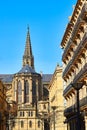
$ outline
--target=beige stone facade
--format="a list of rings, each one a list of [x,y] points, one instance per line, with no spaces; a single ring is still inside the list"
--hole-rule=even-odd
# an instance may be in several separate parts
[[[41,128],[41,124],[42,126],[40,119],[38,119],[37,114],[37,104],[40,99],[40,97],[42,97],[41,80],[41,75],[39,74],[32,74],[30,73],[26,74],[23,73],[19,74],[15,74],[13,79],[13,83],[11,84],[14,84],[12,88],[13,88],[13,100],[17,102],[18,111],[17,112],[17,116],[15,118],[15,124],[13,130],[16,130],[21,129],[26,130],[26,128],[29,129],[33,130],[35,129],[40,130]],[[18,88],[16,87],[21,86],[18,92]],[[21,88],[22,92],[20,92],[20,90]],[[29,89],[28,87],[29,85]],[[26,87],[26,91],[25,89]]]
[[[64,90],[63,94],[66,101],[66,107],[64,111],[64,114],[66,118],[65,122],[67,125],[67,130],[75,130],[79,128],[79,130],[87,130],[87,1],[85,0],[78,0],[73,13],[69,22],[62,40],[61,45],[64,51],[63,54],[62,58],[63,64],[63,70]],[[79,103],[79,108],[78,106],[77,102],[78,103]],[[78,125],[79,123],[79,127]],[[79,98],[79,101],[78,100]]]
[[[52,78],[52,74],[42,74],[42,82],[43,92],[43,96],[42,100],[38,102],[38,116],[41,118],[42,122],[42,129],[45,130],[50,130],[50,118],[49,113],[50,109],[49,108],[49,86],[51,78]]]
[[[42,126],[43,130],[50,130],[50,124],[49,111],[49,100],[41,100],[43,101],[39,101],[38,104],[38,117],[41,118],[42,122]]]
[[[0,80],[0,130],[6,130],[6,122],[7,124],[6,119],[6,114],[8,114],[7,109],[6,95],[6,89],[2,82]]]
[[[57,66],[51,80],[49,87],[49,95],[50,111],[49,115],[50,117],[50,130],[55,130],[53,129],[58,130],[56,129],[61,130],[66,130],[66,125],[64,123],[64,117],[63,113],[64,109],[64,104],[63,91],[63,87],[62,72],[62,66],[61,68],[58,64]]]

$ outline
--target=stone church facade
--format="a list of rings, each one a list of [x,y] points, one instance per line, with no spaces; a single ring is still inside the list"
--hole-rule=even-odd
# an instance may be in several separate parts
[[[42,90],[41,79],[41,75],[36,72],[35,73],[34,64],[34,58],[32,54],[31,41],[30,42],[29,28],[28,30],[26,42],[25,51],[23,57],[23,66],[21,70],[17,73],[15,74],[12,82],[13,94],[13,100],[17,102],[18,109],[16,118],[15,119],[15,124],[13,130],[23,129],[24,130],[28,129],[35,130],[35,129],[40,130],[41,128],[41,122],[39,118],[38,120],[37,113],[37,104],[40,99],[41,101],[42,95]]]
[[[46,82],[41,80],[44,80],[47,75],[43,75],[43,76],[35,71],[34,62],[34,57],[32,51],[30,36],[29,29],[28,27],[28,31],[27,33],[25,49],[23,57],[23,65],[19,72],[15,73],[16,74],[0,75],[0,78],[7,89],[6,95],[7,97],[7,101],[10,105],[10,108],[8,108],[8,112],[6,116],[7,116],[6,123],[6,128],[10,130],[40,130],[44,129],[44,122],[40,115],[39,117],[38,110],[38,102],[40,102],[42,101],[44,96],[43,93],[43,87],[44,83],[45,84],[48,86],[50,79],[53,76],[49,75],[48,76],[48,81]],[[48,96],[48,91],[47,94],[45,92],[46,97]],[[43,83],[43,85],[42,86],[42,81]],[[46,98],[44,99],[46,100]]]

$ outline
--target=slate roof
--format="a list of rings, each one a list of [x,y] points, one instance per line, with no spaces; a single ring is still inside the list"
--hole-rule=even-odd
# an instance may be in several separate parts
[[[43,74],[42,77],[42,82],[50,82],[51,79],[53,74]]]
[[[22,68],[18,73],[18,74],[25,73],[36,73],[34,69],[33,69],[28,65],[24,66]]]
[[[8,83],[12,82],[13,76],[15,75],[11,74],[0,74],[0,80],[3,82]]]
[[[14,74],[0,74],[0,80],[5,83],[9,83],[12,82],[12,81]],[[33,73],[37,73],[30,67],[28,67],[26,66],[22,68],[18,73],[24,73],[25,72],[26,73],[31,73],[29,72]],[[50,82],[51,78],[52,78],[52,74],[43,74],[42,77],[42,82]],[[27,72],[26,71],[27,68]]]

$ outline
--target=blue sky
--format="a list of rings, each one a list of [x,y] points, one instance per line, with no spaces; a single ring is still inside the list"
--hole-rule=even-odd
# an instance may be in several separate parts
[[[76,0],[2,0],[4,1],[0,1],[0,73],[3,74],[12,74],[17,72],[21,69],[22,65],[22,58],[24,51],[25,46],[27,29],[27,26],[29,23],[31,40],[32,47],[35,63],[35,68],[37,72],[43,71],[41,72],[45,73],[53,73],[57,64],[57,63],[61,65],[62,65],[61,56],[62,58],[62,49],[60,48],[60,44],[65,30],[68,23],[69,22],[68,17],[72,14],[73,10],[72,6],[76,4]]]

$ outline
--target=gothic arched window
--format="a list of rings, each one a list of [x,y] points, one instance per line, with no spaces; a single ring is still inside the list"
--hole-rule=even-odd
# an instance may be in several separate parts
[[[27,80],[26,80],[24,84],[24,93],[25,97],[24,95],[25,99],[25,103],[28,103],[29,101],[29,84]]]
[[[21,103],[22,101],[22,85],[20,81],[18,83],[18,103]]]

